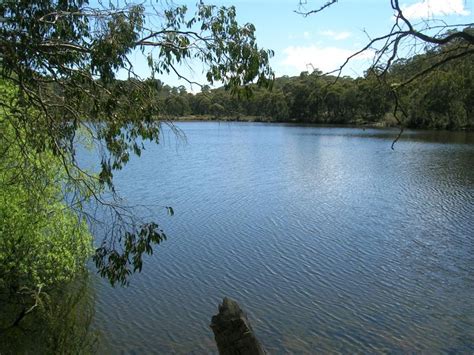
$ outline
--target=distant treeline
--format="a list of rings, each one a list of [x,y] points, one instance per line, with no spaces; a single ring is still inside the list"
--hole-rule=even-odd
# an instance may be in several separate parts
[[[418,74],[432,67],[440,59],[440,51],[454,51],[453,47],[448,48],[442,47],[408,59],[398,60],[391,65],[383,80],[379,79],[382,72],[372,69],[359,78],[341,77],[336,81],[334,76],[322,76],[320,71],[304,72],[295,77],[284,76],[276,79],[272,90],[254,88],[253,93],[250,97],[239,97],[221,88],[212,90],[205,86],[200,94],[189,94],[184,87],[171,87],[158,80],[148,82],[157,92],[158,105],[163,115],[186,118],[199,117],[209,119],[251,120],[335,124],[359,124],[392,125],[398,124],[392,113],[395,105],[395,98],[390,88],[408,82]],[[399,110],[397,115],[406,127],[449,129],[474,129],[474,55],[471,54],[438,67],[397,89]]]

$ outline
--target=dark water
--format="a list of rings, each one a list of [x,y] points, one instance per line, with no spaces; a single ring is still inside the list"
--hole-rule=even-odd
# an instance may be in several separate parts
[[[31,354],[90,354],[97,351],[99,336],[92,326],[95,306],[94,289],[96,282],[87,272],[78,274],[76,279],[60,288],[48,291],[40,295],[38,305],[31,313],[24,317],[17,326],[11,326],[19,316],[25,305],[19,298],[2,297],[0,306],[0,354],[4,355]],[[32,304],[30,298],[24,298],[29,308]]]
[[[223,296],[231,296],[243,306],[264,346],[272,353],[339,352],[474,352],[474,135],[466,133],[407,132],[392,152],[390,145],[397,132],[392,130],[308,127],[284,125],[203,123],[180,123],[188,142],[176,140],[171,133],[165,133],[161,146],[148,145],[145,154],[131,162],[116,178],[119,189],[129,202],[174,207],[175,216],[169,217],[162,213],[161,223],[170,238],[146,262],[142,273],[131,278],[131,287],[112,289],[104,282],[97,287],[95,326],[102,334],[100,353],[216,353],[209,322]]]

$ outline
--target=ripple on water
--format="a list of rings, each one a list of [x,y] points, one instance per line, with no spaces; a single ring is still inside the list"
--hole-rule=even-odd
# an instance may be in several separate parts
[[[220,300],[225,295],[236,298],[249,314],[255,329],[267,349],[275,353],[336,352],[474,352],[474,346],[474,219],[474,144],[464,137],[460,144],[453,135],[448,144],[436,140],[442,138],[410,131],[391,151],[392,131],[247,124],[184,123],[181,127],[188,137],[187,145],[148,146],[142,158],[133,160],[117,177],[118,187],[129,201],[174,206],[175,216],[160,222],[170,238],[147,259],[143,273],[134,277],[130,288],[113,290],[105,284],[99,284],[95,326],[104,333],[103,352],[123,353],[216,353],[208,323]]]

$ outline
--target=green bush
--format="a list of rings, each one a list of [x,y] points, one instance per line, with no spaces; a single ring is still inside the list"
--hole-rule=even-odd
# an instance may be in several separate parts
[[[85,221],[80,219],[64,201],[65,190],[65,168],[60,158],[54,155],[47,146],[39,150],[23,138],[27,136],[19,127],[15,114],[3,106],[0,110],[0,289],[4,291],[8,289],[17,292],[31,291],[50,287],[73,279],[80,270],[84,269],[85,263],[92,252],[92,239]],[[5,99],[16,100],[15,90],[0,83],[0,95]]]

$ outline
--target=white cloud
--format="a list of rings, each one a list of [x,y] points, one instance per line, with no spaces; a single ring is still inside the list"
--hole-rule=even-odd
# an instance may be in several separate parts
[[[349,49],[334,47],[321,47],[313,45],[311,46],[291,46],[284,49],[285,59],[280,63],[285,66],[293,68],[300,72],[306,70],[311,71],[312,66],[313,67],[324,72],[328,72],[339,68],[349,56],[351,56],[354,52]],[[368,59],[373,59],[373,52],[368,51],[359,55],[352,60],[352,62],[357,61],[364,60],[368,63]]]
[[[303,38],[306,39],[310,39],[311,38],[311,34],[308,32],[304,32],[303,34]]]
[[[470,15],[470,11],[464,8],[464,0],[424,0],[408,6],[403,7],[402,10],[404,15],[407,19],[411,19],[430,18],[434,16],[438,16],[457,15],[466,16]]]
[[[321,31],[320,33],[321,35],[329,37],[335,40],[343,40],[348,38],[352,35],[351,33],[346,31],[338,32],[330,30],[325,30],[327,31]]]

